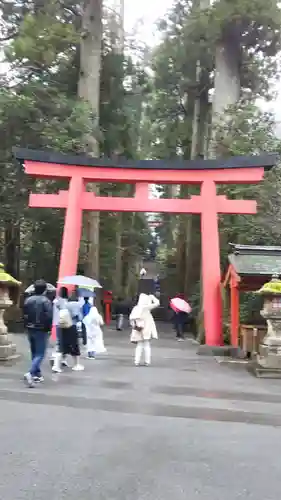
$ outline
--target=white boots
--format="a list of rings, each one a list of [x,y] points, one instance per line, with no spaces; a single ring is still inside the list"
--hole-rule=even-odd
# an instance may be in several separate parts
[[[151,345],[149,340],[145,340],[143,341],[139,341],[136,346],[135,353],[135,365],[138,366],[140,365],[142,354],[144,350],[144,357],[145,365],[148,366],[151,364]]]

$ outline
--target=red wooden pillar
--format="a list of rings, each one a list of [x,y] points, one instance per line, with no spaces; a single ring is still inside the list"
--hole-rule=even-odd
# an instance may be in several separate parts
[[[83,178],[77,175],[72,177],[69,184],[68,199],[66,210],[62,244],[59,269],[59,275],[58,280],[64,277],[76,274],[79,256],[80,243],[82,227],[82,216],[83,212],[81,203],[84,190],[84,182]],[[52,339],[55,340],[56,336],[56,328],[53,324],[52,331]]]
[[[239,310],[239,292],[238,283],[232,278],[230,283],[231,313],[231,345],[238,348],[239,334],[240,317]]]
[[[216,192],[216,186],[213,180],[209,179],[202,182],[201,191],[202,208],[201,217],[202,253],[202,269],[203,291],[204,324],[205,330],[205,343],[210,346],[218,346],[223,345],[222,326],[222,306],[220,290],[220,280],[221,276],[220,269],[220,255],[219,240],[217,207]]]
[[[78,175],[74,175],[70,180],[68,194],[68,201],[66,209],[65,220],[62,243],[59,271],[59,279],[71,275],[76,274],[79,256],[80,243],[82,227],[82,202],[84,190],[84,181],[82,177]]]
[[[111,320],[111,316],[112,298],[112,292],[110,291],[105,290],[103,293],[103,299],[105,310],[105,323],[106,325],[110,325]]]

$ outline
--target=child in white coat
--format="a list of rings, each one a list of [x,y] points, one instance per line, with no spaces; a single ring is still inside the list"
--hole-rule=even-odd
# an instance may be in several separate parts
[[[105,353],[106,349],[104,345],[102,327],[104,323],[102,316],[100,315],[96,306],[92,306],[90,309],[88,314],[84,317],[83,322],[86,328],[87,339],[87,343],[88,359],[95,359],[95,355]]]
[[[139,297],[138,303],[133,309],[130,315],[130,323],[132,327],[131,342],[136,344],[135,355],[135,365],[139,366],[140,364],[143,351],[144,351],[144,356],[145,366],[149,366],[151,363],[151,339],[157,339],[158,337],[157,331],[154,319],[151,313],[151,311],[159,306],[160,302],[155,296],[141,293]]]

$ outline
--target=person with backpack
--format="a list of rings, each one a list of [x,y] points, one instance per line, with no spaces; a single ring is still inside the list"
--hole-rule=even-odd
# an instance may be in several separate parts
[[[66,287],[62,287],[59,291],[57,297],[54,298],[53,303],[53,325],[56,331],[56,345],[55,349],[52,354],[50,361],[51,367],[53,367],[56,358],[59,352],[60,355],[61,334],[61,329],[59,325],[60,310],[62,310],[66,307],[68,300],[68,291]],[[60,356],[60,368],[69,366],[67,360],[67,356],[65,355]]]
[[[61,361],[65,359],[66,355],[71,355],[74,362],[72,369],[74,371],[80,371],[84,370],[84,366],[80,364],[80,352],[77,325],[82,319],[81,309],[79,303],[76,301],[68,301],[68,291],[66,287],[62,287],[59,291],[59,296],[54,302],[54,308],[56,308],[56,322],[58,345],[57,353],[54,360],[52,371],[57,373],[61,373]]]
[[[45,356],[47,346],[50,332],[52,327],[52,319],[53,313],[51,301],[46,297],[45,293],[47,289],[47,283],[43,280],[37,280],[34,285],[35,293],[26,299],[23,306],[24,326],[27,330],[32,360],[30,370],[23,376],[27,386],[33,388],[36,382],[43,382],[44,379],[41,372],[41,364]]]

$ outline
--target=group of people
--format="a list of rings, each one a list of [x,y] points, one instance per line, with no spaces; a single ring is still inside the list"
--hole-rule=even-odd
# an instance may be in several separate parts
[[[63,287],[58,291],[58,295],[53,302],[46,296],[47,286],[45,281],[39,280],[34,283],[34,294],[25,300],[23,313],[24,317],[24,325],[27,331],[31,356],[31,365],[29,371],[23,376],[28,387],[34,387],[36,383],[44,381],[41,370],[41,365],[46,353],[49,337],[53,326],[56,330],[56,348],[51,359],[52,371],[56,373],[61,373],[64,367],[68,366],[67,356],[71,356],[73,360],[72,371],[81,371],[85,369],[81,362],[81,342],[85,347],[88,359],[95,359],[96,355],[106,352],[104,344],[102,328],[103,324],[103,319],[91,297],[84,297],[82,301],[69,299],[67,288]],[[130,340],[135,346],[134,365],[140,366],[144,354],[144,365],[148,367],[151,363],[151,340],[158,338],[155,322],[151,311],[159,306],[159,301],[155,296],[141,293],[129,316],[129,321],[132,328],[131,331]]]
[[[56,347],[51,359],[52,371],[60,374],[64,367],[68,366],[67,356],[71,356],[73,361],[72,371],[82,371],[85,367],[80,363],[81,351],[81,344],[83,343],[88,359],[95,359],[96,355],[107,351],[104,346],[102,327],[103,319],[90,297],[83,298],[82,302],[77,299],[69,298],[67,288],[63,287],[58,291],[58,295],[53,302],[46,296],[47,285],[45,281],[39,280],[34,283],[34,294],[25,300],[23,309],[24,325],[27,331],[31,355],[31,367],[24,377],[25,381],[29,387],[34,387],[35,383],[44,381],[41,371],[41,365],[45,355],[51,330],[55,327],[56,335]]]

